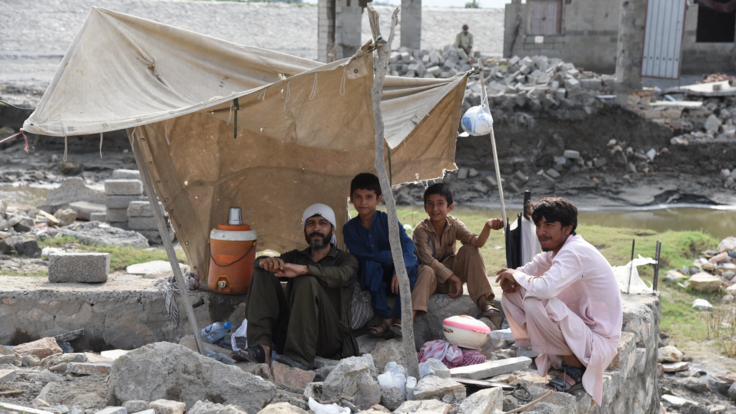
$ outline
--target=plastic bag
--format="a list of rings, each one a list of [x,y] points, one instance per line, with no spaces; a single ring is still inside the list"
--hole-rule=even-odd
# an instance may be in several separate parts
[[[636,267],[639,266],[649,264],[656,264],[656,260],[649,258],[645,258],[639,255],[639,258],[635,259],[624,266],[614,266],[613,270],[621,292],[624,293],[628,291],[631,293],[652,293],[652,287],[647,285],[639,276]],[[631,275],[630,291],[629,288],[629,276]],[[632,271],[631,267],[632,262],[634,267]]]
[[[466,111],[461,120],[462,128],[469,134],[475,136],[480,136],[490,134],[493,124],[493,118],[490,112],[487,97],[485,86],[481,82],[481,91],[482,97],[480,106],[472,107]]]
[[[233,351],[236,351],[247,348],[247,319],[244,319],[239,328],[232,334],[231,339],[231,344]]]
[[[414,376],[410,376],[407,378],[406,387],[406,396],[407,400],[414,400],[414,390],[417,384],[417,380]]]
[[[308,403],[310,409],[316,414],[350,414],[352,411],[348,408],[341,407],[334,403],[330,405],[322,404],[318,403],[310,396]]]
[[[384,369],[384,373],[377,376],[380,388],[385,391],[394,388],[399,389],[402,394],[406,395],[405,385],[406,381],[406,371],[403,366],[396,364],[396,362],[389,362]]]

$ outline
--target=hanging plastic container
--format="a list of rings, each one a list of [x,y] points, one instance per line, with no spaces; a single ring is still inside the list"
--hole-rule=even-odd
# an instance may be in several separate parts
[[[474,349],[478,349],[486,342],[491,331],[489,327],[482,322],[470,316],[463,315],[446,318],[443,322],[443,332],[446,339],[449,343],[465,348]]]
[[[247,293],[254,269],[257,233],[246,224],[242,224],[240,208],[231,208],[228,223],[219,225],[210,232],[210,261],[208,283],[209,288],[213,291],[224,294],[238,295]]]

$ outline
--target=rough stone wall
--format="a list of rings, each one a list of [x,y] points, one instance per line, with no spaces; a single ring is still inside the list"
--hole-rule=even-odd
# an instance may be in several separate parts
[[[421,44],[422,0],[402,0],[401,7],[401,20],[402,24],[400,27],[401,31],[400,42],[400,46],[415,49],[421,49]]]

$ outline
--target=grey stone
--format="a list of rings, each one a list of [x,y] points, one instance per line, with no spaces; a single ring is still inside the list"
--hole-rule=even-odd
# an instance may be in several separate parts
[[[385,339],[378,337],[374,337],[366,334],[359,337],[355,339],[359,346],[359,353],[364,354],[370,353],[375,346],[380,343],[385,341]]]
[[[113,170],[112,177],[114,179],[130,179],[139,180],[141,179],[140,172],[137,170],[122,169]]]
[[[707,133],[712,134],[716,134],[721,126],[721,122],[718,118],[718,117],[713,114],[711,114],[707,119],[703,126]]]
[[[49,263],[48,278],[50,282],[57,283],[98,283],[107,281],[107,276],[110,271],[110,257],[109,253],[59,253],[49,255]]]
[[[137,201],[144,201],[146,197],[139,195],[132,196],[106,196],[105,200],[105,204],[108,209],[112,208],[123,209],[127,209],[128,205],[132,202]]]
[[[55,335],[54,338],[57,342],[68,342],[76,340],[84,335],[84,327],[76,330],[71,331],[61,334]]]
[[[72,209],[59,209],[54,213],[54,217],[58,219],[60,226],[66,226],[72,224],[77,218],[77,212]]]
[[[731,400],[732,401],[736,402],[736,382],[732,383],[728,390],[728,395]]]
[[[113,406],[109,406],[111,407],[107,407],[102,410],[95,413],[96,414],[127,414],[127,410],[123,407]]]
[[[386,364],[393,361],[402,366],[406,366],[404,349],[401,341],[394,339],[390,339],[375,346],[370,353],[372,356],[374,361],[375,367],[379,372],[383,372]]]
[[[16,377],[16,370],[10,369],[3,369],[1,370],[0,371],[0,383],[4,382],[8,382],[15,381]]]
[[[116,209],[111,208],[107,208],[106,213],[106,221],[112,223],[119,223],[128,221],[127,209],[122,208]]]
[[[381,389],[381,404],[385,407],[392,411],[396,410],[406,399],[405,395],[400,389],[396,388],[390,388],[386,389]]]
[[[92,212],[93,213],[105,212],[107,209],[104,204],[100,204],[83,201],[76,201],[69,204],[68,208],[76,212],[78,218],[82,220],[90,220]]]
[[[420,379],[414,391],[414,397],[419,400],[430,399],[438,399],[444,402],[451,403],[460,402],[466,398],[466,390],[465,386],[451,379],[431,375]]]
[[[362,357],[352,357],[343,359],[328,376],[323,383],[322,400],[330,400],[335,401],[341,397],[347,397],[352,398],[354,405],[363,410],[368,409],[371,405],[379,403],[381,398],[381,392],[380,387],[376,379],[375,367],[372,362],[372,358],[369,354]]]
[[[724,271],[721,275],[722,278],[726,280],[732,280],[736,274],[735,272],[731,271]]]
[[[41,361],[40,360],[37,356],[33,355],[24,355],[21,359],[22,366],[27,367],[33,367],[41,365]]]
[[[453,377],[459,378],[480,379],[489,378],[498,375],[507,374],[519,370],[524,370],[530,365],[532,361],[529,357],[519,357],[494,361],[487,361],[481,364],[467,366],[450,369],[450,372]]]
[[[325,367],[334,367],[338,365],[340,361],[338,360],[334,360],[325,358],[318,356],[316,356],[313,363],[314,368],[317,369]]]
[[[605,158],[597,158],[597,159],[593,161],[593,165],[597,168],[599,168],[605,166],[607,163],[607,159]]]
[[[109,400],[125,401],[134,399],[150,401],[166,398],[173,398],[183,401],[189,409],[197,400],[215,399],[226,404],[234,404],[244,408],[249,414],[255,414],[275,397],[276,385],[261,378],[245,372],[234,366],[230,366],[198,354],[182,346],[164,342],[157,342],[132,351],[114,361],[109,383],[110,387],[108,396]]]
[[[497,182],[495,178],[491,176],[484,176],[481,181],[490,187],[493,188],[497,186]]]
[[[83,169],[83,165],[79,162],[75,161],[63,161],[58,164],[58,169],[63,175],[68,176],[77,175],[81,173]]]
[[[145,248],[149,247],[148,242],[145,237],[140,234],[133,231],[128,231],[113,227],[105,223],[95,222],[77,222],[69,226],[59,229],[60,234],[74,237],[86,243],[93,244],[123,246],[130,246],[138,248]]]
[[[138,413],[144,411],[148,409],[149,402],[141,400],[130,400],[123,403],[123,407],[128,411],[126,412],[134,413]]]
[[[563,154],[564,157],[570,159],[578,159],[580,158],[580,154],[578,151],[572,150],[565,150]]]
[[[419,373],[420,379],[428,375],[434,375],[443,378],[450,378],[451,375],[450,370],[446,365],[439,360],[431,358],[424,362],[419,364]]]
[[[506,412],[516,409],[518,405],[518,400],[514,397],[510,395],[504,396],[502,409],[505,413]]]
[[[559,172],[554,169],[551,168],[546,171],[546,173],[547,175],[555,179],[560,177],[560,176]]]
[[[689,390],[696,393],[703,393],[708,391],[708,386],[707,382],[702,379],[689,377],[681,381],[682,385]]]
[[[156,223],[155,218],[151,216],[152,217],[128,217],[128,225],[131,230],[140,230],[144,231],[151,230],[157,230],[157,226]]]
[[[474,184],[473,189],[475,191],[477,191],[481,193],[486,193],[489,191],[489,187],[481,181],[479,181]]]
[[[46,211],[53,213],[60,208],[64,208],[73,202],[82,201],[98,204],[105,204],[105,196],[103,192],[89,188],[85,184],[83,179],[79,177],[65,178],[59,187],[50,190],[42,208]]]
[[[457,172],[458,179],[463,180],[467,178],[469,170],[468,169],[463,167],[458,169],[458,174]]]
[[[422,401],[405,401],[398,409],[394,411],[394,414],[412,414],[416,413],[427,414],[448,414],[453,406],[446,403],[435,400],[426,400]]]
[[[225,407],[220,404],[211,402],[207,400],[203,401],[199,400],[188,410],[187,414],[216,414]]]
[[[663,363],[662,366],[665,373],[674,373],[676,372],[688,370],[690,366],[689,362],[675,362],[673,363]]]
[[[89,222],[90,221],[96,221],[103,222],[107,221],[107,213],[105,212],[94,212],[90,214]]]
[[[628,162],[626,166],[626,168],[627,172],[631,173],[635,173],[637,172],[637,168],[636,167],[633,163],[629,162]]]
[[[74,349],[73,348],[69,342],[57,342],[57,345],[62,349],[63,353],[74,353]]]
[[[155,230],[134,230],[142,235],[152,244],[162,244],[162,239],[161,235],[157,229]],[[166,234],[170,241],[174,241],[176,235],[172,228],[168,228]]]
[[[503,409],[503,404],[504,396],[501,388],[492,388],[479,391],[467,397],[461,404],[458,411],[458,414],[493,414]]]
[[[143,195],[143,188],[142,181],[133,179],[111,179],[105,181],[105,195],[110,196]]]
[[[153,211],[149,201],[132,201],[127,208],[127,213],[128,217],[154,217]],[[162,214],[164,213],[163,207],[161,203],[157,203]]]
[[[0,253],[11,254],[16,254],[28,257],[40,257],[42,252],[37,241],[34,237],[27,235],[23,236],[13,236],[0,240]]]

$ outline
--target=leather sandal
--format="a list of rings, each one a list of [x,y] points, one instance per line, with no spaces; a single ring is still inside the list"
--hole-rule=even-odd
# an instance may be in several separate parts
[[[256,344],[232,353],[231,357],[237,361],[245,362],[260,363],[266,363],[266,354],[264,348],[260,344]]]
[[[390,326],[383,321],[382,320],[379,324],[372,326],[368,328],[368,335],[372,336],[373,337],[382,337],[390,330]]]
[[[403,337],[402,327],[401,320],[399,319],[394,322],[389,329],[393,333],[395,337],[399,338]]]
[[[585,367],[579,368],[572,367],[562,364],[563,378],[554,378],[546,384],[548,386],[559,392],[563,392],[570,393],[583,387],[582,382],[582,378],[586,369]],[[576,384],[571,384],[565,380],[567,376],[574,380]]]

